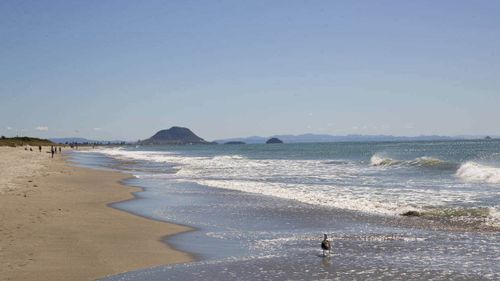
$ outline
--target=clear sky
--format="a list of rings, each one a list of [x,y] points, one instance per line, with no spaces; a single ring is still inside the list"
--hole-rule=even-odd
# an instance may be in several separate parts
[[[482,134],[500,135],[500,1],[400,1],[255,1],[18,1],[2,0],[0,4],[0,134],[10,136],[18,134],[46,137],[84,137],[96,139],[144,139],[158,130],[176,125],[188,127],[205,139],[259,135],[312,133],[343,134],[445,135]]]

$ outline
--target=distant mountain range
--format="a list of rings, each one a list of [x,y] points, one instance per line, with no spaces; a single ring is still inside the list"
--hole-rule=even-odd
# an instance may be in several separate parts
[[[275,135],[267,137],[255,136],[235,138],[219,139],[212,142],[208,142],[195,134],[188,128],[174,126],[166,130],[161,130],[148,139],[136,143],[145,145],[152,144],[207,144],[211,143],[226,144],[224,143],[237,144],[245,143],[250,144],[257,144],[264,143],[271,138],[277,138],[281,140],[285,143],[310,143],[333,142],[372,142],[395,141],[435,141],[458,140],[483,139],[487,136],[474,136],[468,135],[449,137],[451,136],[426,135],[410,137],[404,136],[380,135],[364,135],[354,134],[341,136],[337,136],[325,134],[311,134],[289,135]],[[88,144],[92,143],[103,144],[135,144],[135,142],[116,140],[108,141],[98,140],[94,140],[78,137],[71,137],[69,138],[50,138],[49,140],[56,143],[71,143]],[[499,136],[491,136],[494,138],[499,138]]]
[[[270,138],[277,138],[286,143],[306,143],[329,142],[356,142],[387,141],[443,141],[448,140],[471,139],[479,139],[484,137],[472,136],[459,136],[455,137],[434,135],[425,135],[412,137],[385,135],[352,135],[338,136],[323,134],[302,134],[300,135],[276,135],[268,137],[254,136],[242,138],[232,138],[215,140],[215,142],[220,144],[230,142],[243,142],[249,144],[265,143]]]
[[[93,143],[100,144],[110,144],[108,143],[115,144],[131,143],[129,142],[118,140],[107,141],[97,140],[92,140],[84,138],[78,137],[70,137],[68,138],[50,138],[49,140],[55,143],[64,144],[68,143],[89,144]]]

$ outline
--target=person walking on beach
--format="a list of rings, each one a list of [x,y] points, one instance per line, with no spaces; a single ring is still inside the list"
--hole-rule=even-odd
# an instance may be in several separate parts
[[[51,146],[51,153],[52,159],[54,156],[54,152],[55,154],[54,150],[55,151],[53,146]]]
[[[42,152],[42,146],[40,144],[39,146],[38,149],[39,147],[39,152]]]
[[[61,145],[59,148],[59,153],[61,153]]]

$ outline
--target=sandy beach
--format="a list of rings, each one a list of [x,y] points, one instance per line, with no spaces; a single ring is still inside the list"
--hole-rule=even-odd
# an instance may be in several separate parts
[[[12,148],[0,147],[0,280],[91,280],[108,275],[163,264],[188,262],[193,259],[187,254],[176,250],[160,241],[166,236],[190,230],[183,226],[150,220],[117,210],[107,206],[110,203],[134,198],[131,193],[138,190],[118,183],[128,175],[115,172],[99,171],[69,166],[60,153],[52,160],[45,147],[43,152],[33,151],[26,151],[22,148]]]

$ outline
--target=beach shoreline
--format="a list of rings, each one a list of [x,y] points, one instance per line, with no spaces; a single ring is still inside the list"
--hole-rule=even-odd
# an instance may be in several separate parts
[[[275,187],[277,182],[285,186],[282,191],[292,190],[297,186],[283,179],[283,174],[308,179],[311,174],[317,177],[351,171],[356,167],[356,174],[362,177],[365,169],[385,178],[401,171],[407,172],[398,179],[419,177],[409,173],[443,174],[441,169],[410,167],[406,169],[373,167],[364,160],[356,158],[347,163],[337,163],[338,155],[314,157],[317,147],[302,145],[312,159],[305,161],[299,157],[282,158],[281,150],[292,152],[301,148],[291,145],[282,145],[276,158],[269,154],[268,146],[246,146],[245,150],[232,146],[214,146],[207,149],[201,146],[129,147],[102,148],[88,153],[74,153],[71,160],[85,167],[133,172],[136,176],[125,181],[126,185],[140,187],[145,191],[137,193],[136,199],[116,204],[116,208],[144,216],[176,223],[187,223],[198,230],[169,238],[169,242],[180,250],[196,253],[198,261],[193,263],[144,269],[111,276],[102,280],[112,281],[127,280],[234,280],[236,275],[239,280],[319,280],[360,278],[365,279],[409,280],[465,280],[494,280],[498,275],[498,266],[494,263],[498,249],[498,230],[486,225],[488,219],[478,216],[457,217],[444,215],[432,217],[422,216],[381,215],[360,210],[344,209],[275,196],[260,192]],[[334,248],[331,255],[323,256],[319,245],[326,232]],[[262,185],[252,185],[253,181],[242,181],[256,175],[264,179]],[[344,144],[331,144],[321,151],[342,150]],[[340,191],[325,194],[340,201],[344,199]],[[304,191],[317,191],[316,186],[304,181]],[[245,193],[239,186],[258,187]],[[337,181],[331,180],[326,187],[336,188]],[[259,157],[264,150],[267,157],[262,161]],[[452,168],[446,171],[454,181]],[[376,143],[370,150],[379,150]],[[355,181],[350,190],[356,191]],[[223,180],[227,185],[217,185]],[[408,156],[412,160],[418,156]]]
[[[0,150],[1,159],[0,214],[0,280],[93,280],[118,273],[167,264],[185,263],[194,260],[192,255],[177,250],[166,243],[167,237],[192,230],[188,227],[161,221],[152,220],[113,208],[113,203],[135,199],[134,192],[140,191],[140,188],[125,185],[121,182],[131,176],[120,172],[104,171],[72,166],[66,160],[63,154],[58,154],[52,160],[44,147],[43,152],[27,151],[22,148],[2,148]]]
[[[106,204],[107,207],[129,214],[133,216],[162,223],[173,225],[185,228],[187,230],[180,231],[176,233],[163,235],[159,240],[163,243],[170,249],[181,252],[189,256],[190,260],[186,263],[198,261],[200,259],[195,253],[183,251],[177,248],[176,246],[169,243],[169,239],[175,236],[180,235],[191,232],[197,231],[197,228],[189,225],[177,222],[175,223],[165,220],[157,219],[151,216],[142,215],[122,208],[117,207],[117,205],[135,200],[141,199],[142,197],[136,193],[146,191],[145,188],[140,186],[127,184],[126,181],[135,177],[128,175],[118,181],[118,184],[129,188],[136,189],[130,193],[131,197],[124,200],[112,202]],[[171,263],[166,264],[158,264],[161,265],[170,265]],[[84,168],[87,169],[94,169],[92,168]],[[96,170],[100,171],[99,169]]]

